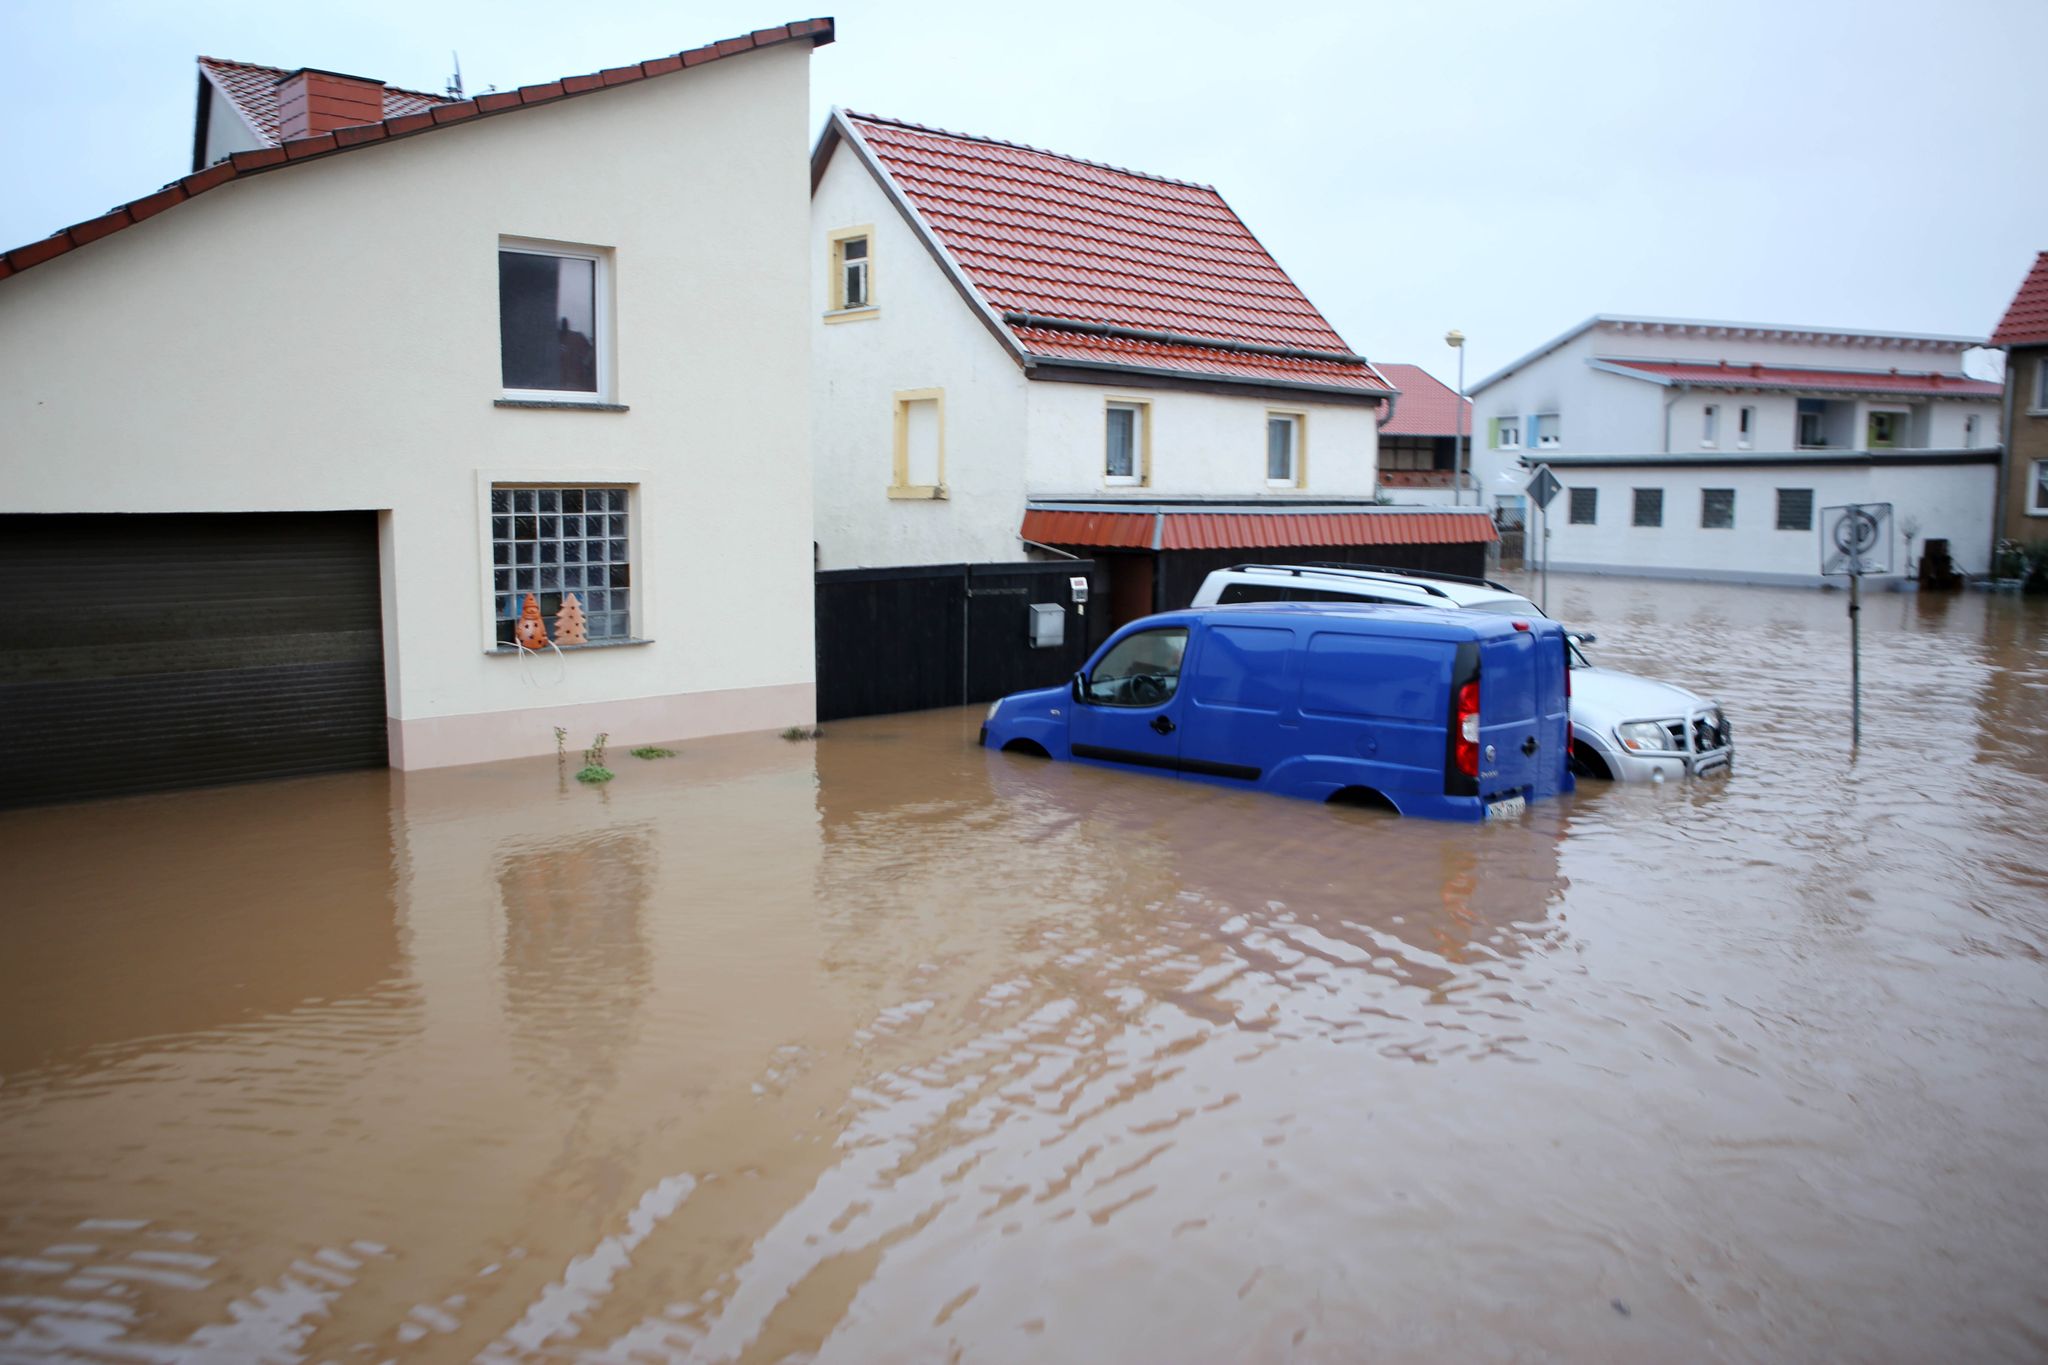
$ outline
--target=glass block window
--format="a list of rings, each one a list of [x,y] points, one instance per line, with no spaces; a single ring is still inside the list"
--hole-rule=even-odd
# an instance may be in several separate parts
[[[1597,508],[1598,490],[1594,488],[1571,488],[1569,492],[1569,524],[1595,524],[1597,519]]]
[[[1662,526],[1663,488],[1635,488],[1633,492],[1633,526],[1657,528]]]
[[[1708,488],[1702,490],[1701,528],[1710,529],[1731,529],[1734,523],[1735,490],[1724,488]]]
[[[1814,490],[1781,488],[1776,490],[1776,528],[1782,530],[1808,531],[1812,529]]]
[[[534,594],[551,640],[556,632],[556,616],[566,595],[575,594],[584,611],[587,637],[591,642],[631,638],[632,546],[628,520],[628,487],[499,486],[491,492],[491,561],[496,642],[511,647],[514,630],[527,594]]]

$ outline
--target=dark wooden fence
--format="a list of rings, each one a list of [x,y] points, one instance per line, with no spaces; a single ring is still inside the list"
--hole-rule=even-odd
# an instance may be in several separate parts
[[[1106,633],[1106,578],[1091,560],[972,565],[958,564],[819,572],[815,592],[818,712],[820,721],[982,702],[1022,689],[1053,684],[1072,674]],[[1055,602],[1066,607],[1065,644],[1054,649],[1029,646],[1030,605]],[[1091,579],[1091,599],[1084,614],[1072,606],[1071,577]]]

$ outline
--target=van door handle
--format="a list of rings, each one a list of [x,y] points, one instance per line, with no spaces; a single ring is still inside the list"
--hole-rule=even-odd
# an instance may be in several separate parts
[[[1153,719],[1150,723],[1151,729],[1163,736],[1169,734],[1175,730],[1175,724],[1168,716],[1161,714]]]
[[[1526,738],[1520,749],[1526,757],[1534,755],[1541,746],[1538,740],[1533,735]]]

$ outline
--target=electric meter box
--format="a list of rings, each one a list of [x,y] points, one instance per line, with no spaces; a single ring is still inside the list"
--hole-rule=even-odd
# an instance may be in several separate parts
[[[1032,649],[1062,647],[1065,642],[1065,607],[1056,603],[1031,604],[1029,623],[1029,641]]]

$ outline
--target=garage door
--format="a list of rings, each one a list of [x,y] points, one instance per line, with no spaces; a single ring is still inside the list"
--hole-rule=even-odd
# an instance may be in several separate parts
[[[387,759],[375,513],[87,516],[0,516],[0,728],[0,807],[379,766]]]

